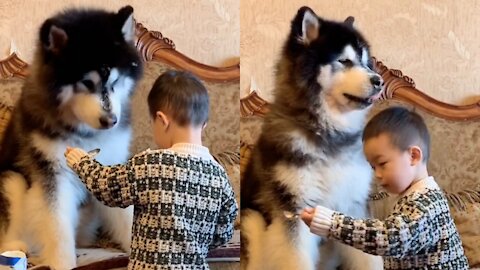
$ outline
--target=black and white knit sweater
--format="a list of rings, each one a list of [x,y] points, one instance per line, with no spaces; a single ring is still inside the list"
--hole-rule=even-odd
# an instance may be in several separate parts
[[[89,157],[82,158],[80,162],[74,165],[74,169],[91,193],[104,204],[113,207],[126,207],[134,204],[134,222],[132,232],[131,254],[128,269],[208,269],[206,258],[209,250],[226,243],[231,239],[234,230],[233,225],[238,209],[232,187],[224,170],[211,156],[206,147],[190,144],[177,144],[166,150],[147,150],[132,157],[126,165],[104,166]]]
[[[323,208],[316,211],[311,226],[311,232],[323,235],[327,235],[331,238],[339,240],[344,243],[371,254],[383,256],[384,260],[384,269],[463,269],[469,269],[460,238],[453,220],[450,214],[448,203],[443,193],[431,176],[414,184],[404,193],[395,206],[393,212],[383,221],[376,219],[357,219]]]

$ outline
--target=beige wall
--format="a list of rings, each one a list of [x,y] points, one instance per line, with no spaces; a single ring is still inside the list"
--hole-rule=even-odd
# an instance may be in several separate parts
[[[350,15],[355,16],[357,26],[371,43],[373,55],[382,61],[390,68],[400,69],[415,80],[418,88],[438,99],[454,103],[464,103],[469,98],[480,93],[480,15],[480,1],[458,0],[460,1],[442,0],[431,1],[419,0],[387,1],[383,0],[317,0],[307,1],[293,0],[241,0],[241,11],[240,15],[241,27],[241,97],[248,93],[251,77],[254,77],[262,96],[271,98],[273,67],[282,44],[289,30],[290,21],[302,5],[308,5],[321,17],[343,20]]]
[[[440,100],[455,103],[465,103],[467,99],[479,94],[480,78],[477,74],[480,70],[480,39],[480,15],[480,1],[461,0],[457,1],[445,0],[430,1],[406,0],[396,2],[379,0],[313,0],[309,1],[291,0],[164,0],[157,1],[141,0],[128,1],[124,0],[53,0],[2,0],[0,4],[0,59],[8,55],[11,40],[15,43],[22,58],[30,61],[37,34],[37,29],[44,19],[61,9],[74,5],[103,7],[113,11],[126,4],[132,5],[135,9],[135,17],[150,29],[158,30],[175,42],[178,50],[201,62],[221,66],[233,63],[241,56],[241,90],[243,96],[249,91],[251,78],[255,79],[262,95],[268,99],[272,88],[273,66],[289,27],[290,21],[300,6],[309,5],[321,16],[332,19],[343,19],[349,15],[356,16],[356,25],[370,41],[374,55],[391,68],[401,69],[407,75],[413,78],[420,89]]]
[[[37,0],[0,0],[0,58],[7,56],[10,48],[10,41],[14,42],[22,58],[28,61],[31,59],[38,29],[43,21],[49,16],[67,7],[74,6],[89,6],[105,8],[112,11],[116,11],[121,7],[128,4],[134,7],[136,20],[142,23],[151,30],[157,30],[174,41],[178,50],[196,60],[207,64],[221,66],[237,61],[239,56],[239,0],[161,0],[157,1],[145,0],[133,0],[129,1],[123,0]]]

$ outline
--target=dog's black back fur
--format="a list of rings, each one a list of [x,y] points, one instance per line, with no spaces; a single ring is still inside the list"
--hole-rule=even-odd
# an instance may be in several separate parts
[[[121,30],[123,24],[128,17],[132,14],[133,9],[129,6],[123,8],[117,13],[107,12],[102,10],[82,9],[73,9],[65,11],[45,21],[40,29],[40,53],[41,61],[46,69],[42,74],[47,82],[51,82],[51,89],[54,90],[59,86],[69,84],[78,81],[86,72],[94,70],[99,70],[105,67],[116,67],[127,73],[130,77],[138,78],[141,73],[141,65],[139,56],[135,47],[129,42],[125,40]],[[46,48],[50,45],[49,35],[52,25],[64,30],[67,35],[67,42],[61,53],[57,54]],[[132,66],[133,61],[138,65]]]

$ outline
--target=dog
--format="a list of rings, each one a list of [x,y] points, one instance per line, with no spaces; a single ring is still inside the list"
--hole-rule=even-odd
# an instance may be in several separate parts
[[[335,269],[341,264],[342,269],[383,269],[381,257],[366,254],[353,248],[311,234],[308,227],[299,219],[285,217],[284,211],[298,213],[306,207],[321,205],[358,217],[367,217],[367,199],[372,178],[371,168],[363,155],[361,136],[371,104],[381,95],[383,81],[380,75],[373,70],[368,42],[353,26],[353,17],[349,17],[345,22],[334,22],[319,17],[309,7],[301,7],[291,23],[291,30],[283,49],[276,68],[274,96],[270,111],[265,117],[261,134],[243,175],[241,190],[242,238],[241,260],[243,269],[302,269]]]
[[[68,168],[64,155],[67,146],[78,147],[88,150],[97,148],[101,150],[96,159],[106,165],[125,163],[129,156],[129,145],[131,138],[130,99],[142,72],[142,63],[134,44],[134,30],[133,7],[125,6],[115,13],[94,9],[68,9],[46,20],[40,28],[39,39],[33,61],[27,78],[0,147],[0,213],[0,250],[24,250],[35,256],[35,261],[57,270],[71,269],[76,266],[76,246],[90,245],[95,239],[97,230],[101,225],[125,251],[129,253],[133,208],[110,208],[103,205],[91,196],[76,175]]]

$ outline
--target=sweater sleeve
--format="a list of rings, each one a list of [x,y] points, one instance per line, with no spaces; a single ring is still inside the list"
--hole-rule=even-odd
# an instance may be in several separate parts
[[[322,206],[317,206],[310,225],[310,229],[312,233],[322,236],[326,237],[328,236],[330,232],[330,228],[332,224],[332,217],[334,213],[334,211]]]
[[[225,183],[221,197],[222,205],[221,205],[217,223],[215,230],[214,236],[209,248],[212,249],[225,244],[230,241],[233,235],[234,229],[234,222],[237,216],[238,208],[233,189],[227,177],[225,175]]]
[[[433,242],[438,241],[439,235],[434,233],[435,226],[432,224],[428,206],[419,203],[415,201],[409,201],[404,204],[396,211],[383,221],[376,219],[356,219],[334,211],[331,221],[330,232],[330,237],[339,240],[343,243],[352,246],[365,252],[375,255],[396,257],[401,258],[409,254],[415,253]]]
[[[129,173],[130,161],[125,165],[103,166],[95,160],[85,155],[78,163],[74,164],[73,169],[77,174],[88,190],[100,201],[104,204],[111,207],[120,207],[124,208],[134,204],[136,194],[135,187],[135,182],[131,173]]]
[[[91,159],[87,156],[77,163],[73,168],[87,188],[95,197],[107,206],[116,207],[126,207],[130,205],[143,205],[160,200],[160,191],[162,183],[162,177],[171,178],[174,173],[173,166],[176,158],[172,155],[167,155],[160,151],[153,151],[147,150],[132,157],[125,165],[103,166],[96,161]]]

